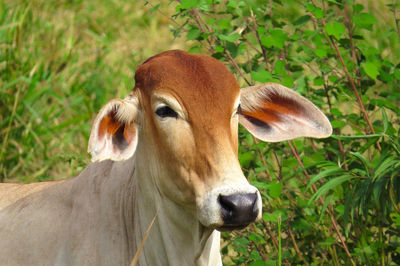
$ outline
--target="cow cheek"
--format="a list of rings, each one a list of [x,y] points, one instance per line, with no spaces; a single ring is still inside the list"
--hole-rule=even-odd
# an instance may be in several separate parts
[[[190,132],[190,130],[174,130],[174,132],[170,132],[167,134],[160,134],[162,141],[161,157],[167,174],[163,178],[161,181],[163,188],[168,197],[182,204],[192,204],[195,202],[194,189],[198,179],[197,175],[193,170],[197,168],[194,166],[196,153],[193,136]],[[174,194],[170,192],[174,190]]]

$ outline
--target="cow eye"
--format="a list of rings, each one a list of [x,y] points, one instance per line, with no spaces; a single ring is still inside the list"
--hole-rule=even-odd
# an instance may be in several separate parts
[[[163,118],[170,117],[174,118],[178,118],[178,114],[171,108],[168,106],[164,106],[157,108],[157,109],[155,113],[160,117]]]

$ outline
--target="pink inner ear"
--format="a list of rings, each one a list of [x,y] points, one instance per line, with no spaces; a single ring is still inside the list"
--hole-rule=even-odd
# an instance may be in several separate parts
[[[280,99],[277,104],[272,102],[263,102],[261,106],[256,109],[252,110],[242,110],[243,115],[263,121],[267,123],[270,122],[281,122],[283,116],[292,115],[301,115],[301,111],[297,104],[289,101],[281,101],[284,99]]]
[[[134,123],[130,123],[130,124],[125,126],[124,130],[123,135],[127,143],[130,144],[133,140],[136,134],[135,129]]]
[[[281,119],[278,112],[276,112],[272,109],[266,108],[260,108],[255,110],[249,111],[242,111],[242,114],[247,117],[254,118],[261,121],[266,122],[277,122],[281,121]]]
[[[122,124],[115,119],[115,117],[114,112],[111,112],[110,115],[107,116],[102,119],[99,126],[98,132],[98,136],[99,140],[103,138],[106,133],[112,135],[114,135],[122,125]]]
[[[256,108],[248,110],[243,110],[243,114],[250,117],[266,122],[281,122],[283,117],[290,115],[299,116],[303,116],[306,111],[302,105],[302,103],[283,94],[284,95],[271,91],[266,93],[265,97]]]
[[[115,119],[115,112],[111,112],[111,113],[103,118],[100,123],[98,131],[98,140],[102,140],[106,135],[111,136],[114,151],[121,150],[125,149],[131,144],[135,137],[136,130],[133,122],[129,124],[125,124]]]

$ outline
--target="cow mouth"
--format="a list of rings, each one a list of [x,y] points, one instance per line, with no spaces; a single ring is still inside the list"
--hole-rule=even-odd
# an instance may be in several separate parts
[[[247,227],[250,224],[242,224],[238,225],[224,225],[217,228],[215,229],[221,232],[226,232],[237,230],[241,230]]]

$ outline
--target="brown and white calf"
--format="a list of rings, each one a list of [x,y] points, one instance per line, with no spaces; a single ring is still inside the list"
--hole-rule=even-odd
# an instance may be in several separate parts
[[[316,106],[295,92],[280,85],[271,83],[240,89],[237,80],[222,63],[208,56],[190,54],[180,51],[168,51],[150,58],[137,69],[135,77],[136,85],[132,92],[124,99],[115,99],[106,104],[95,119],[89,141],[89,151],[92,155],[93,161],[79,176],[65,180],[24,185],[0,184],[0,265],[128,265],[139,247],[152,219],[157,216],[139,257],[138,265],[222,265],[219,251],[220,231],[242,228],[261,217],[262,200],[257,189],[249,184],[242,172],[238,160],[238,126],[239,122],[256,137],[265,141],[280,141],[305,136],[321,138],[331,135],[331,124]]]

